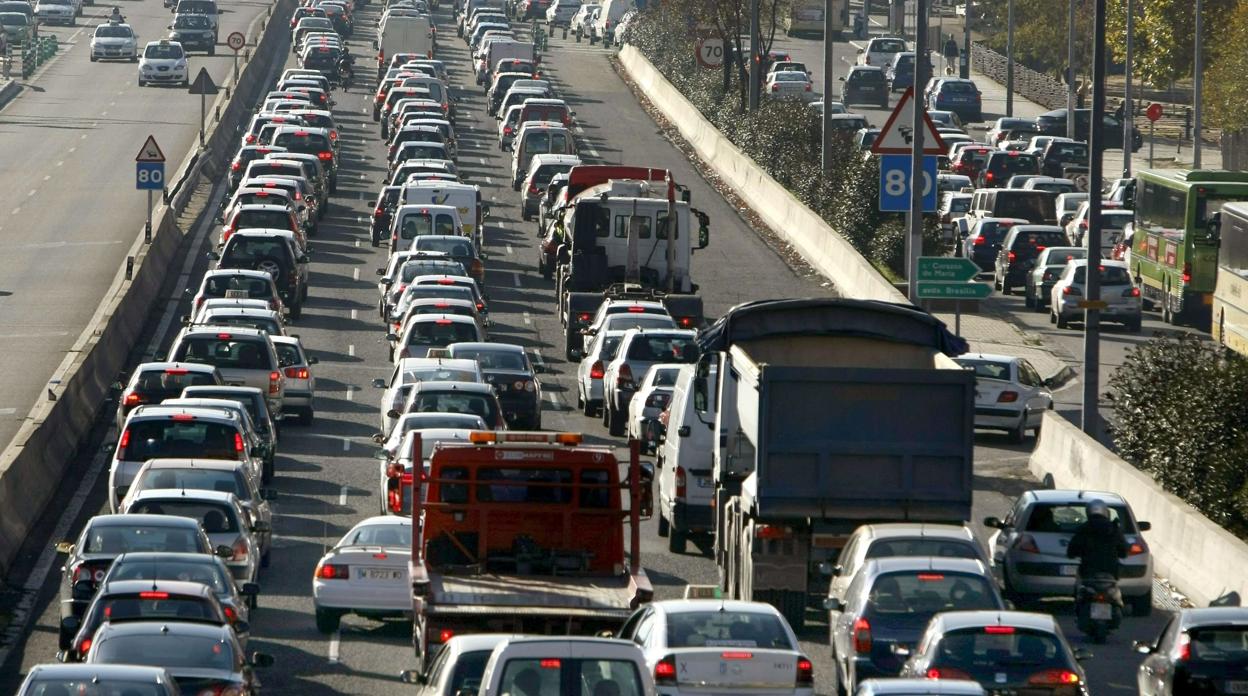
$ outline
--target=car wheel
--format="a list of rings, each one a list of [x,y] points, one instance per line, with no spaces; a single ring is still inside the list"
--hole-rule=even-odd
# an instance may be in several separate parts
[[[672,524],[669,531],[668,540],[668,551],[675,554],[684,554],[687,552],[688,538],[688,534],[687,530],[680,529],[676,525]]]
[[[611,416],[608,423],[608,428],[609,432],[612,436],[619,437],[625,435],[626,425],[625,418],[613,409],[611,409]]]
[[[317,608],[315,611],[315,618],[317,630],[323,634],[331,634],[338,630],[340,626],[341,616],[340,612]]]
[[[879,107],[882,109],[886,109],[889,104],[889,100],[886,95],[879,103]]]
[[[993,285],[995,290],[1000,291],[1002,290],[1002,286],[999,272],[994,274]]]
[[[1030,286],[1026,286],[1024,290],[1024,303],[1025,307],[1030,308],[1034,308],[1035,304],[1035,300],[1030,290]]]
[[[1009,438],[1011,443],[1016,444],[1021,444],[1025,442],[1027,429],[1026,424],[1026,417],[1025,414],[1020,418],[1019,424],[1013,429],[1009,431]]]
[[[97,57],[93,54],[91,54],[89,60],[90,58],[90,62],[97,62]]]
[[[585,399],[582,408],[583,415],[590,417],[597,415],[598,407],[592,400]]]
[[[137,81],[137,85],[140,87],[144,87],[145,85],[144,81],[140,79]]]
[[[297,422],[302,426],[309,426],[313,423],[315,415],[313,407],[308,407],[299,414]]]
[[[670,531],[670,524],[660,508],[658,512],[658,528],[657,533],[659,537],[664,538],[669,537]]]
[[[1051,309],[1049,313],[1049,320],[1051,324],[1055,324],[1057,320],[1055,311]]]
[[[1132,615],[1138,617],[1146,617],[1151,615],[1153,609],[1152,592],[1151,588],[1146,594],[1136,597],[1128,597],[1127,601],[1131,609]]]
[[[1067,328],[1069,324],[1069,320],[1059,313],[1055,317],[1055,321],[1057,328],[1062,329]]]
[[[261,567],[266,568],[270,567],[271,557],[271,550],[266,550],[261,556]]]

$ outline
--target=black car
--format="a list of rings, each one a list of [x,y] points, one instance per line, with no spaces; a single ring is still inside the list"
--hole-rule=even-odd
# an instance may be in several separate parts
[[[523,430],[541,430],[542,387],[536,376],[536,372],[523,347],[517,345],[497,343],[457,343],[448,346],[451,358],[475,359],[480,365],[485,381],[493,386],[509,428]]]
[[[247,229],[234,233],[226,243],[220,254],[211,251],[210,256],[217,260],[217,269],[248,269],[265,271],[272,276],[284,305],[289,308],[290,318],[297,319],[301,316],[302,306],[308,295],[307,272],[308,256],[298,254],[289,238],[276,232]]]
[[[993,271],[997,254],[1006,235],[1014,225],[1028,224],[1028,220],[1019,218],[998,218],[984,217],[975,221],[963,242],[962,255],[972,260],[983,271]]]
[[[62,620],[60,649],[62,661],[77,662],[84,660],[100,627],[106,622],[117,623],[147,620],[171,620],[213,624],[222,626],[234,623],[210,586],[199,582],[172,580],[143,579],[139,580],[105,580],[83,618],[67,617]],[[250,632],[246,621],[235,624],[235,630],[242,635]],[[71,641],[64,641],[67,633],[73,637]]]
[[[1137,669],[1138,696],[1170,696],[1174,694],[1215,694],[1238,693],[1248,678],[1248,608],[1236,607],[1181,609],[1152,642],[1135,642],[1135,651],[1147,656]]]
[[[947,78],[940,78],[928,95],[926,108],[930,110],[943,110],[955,112],[964,123],[978,122],[983,120],[982,103],[982,95],[975,83],[969,79]]]
[[[840,78],[843,83],[842,92],[842,103],[847,106],[854,104],[869,103],[885,109],[888,105],[890,88],[882,68],[871,66],[853,66],[846,77]]]
[[[1032,269],[1038,255],[1047,247],[1066,246],[1068,242],[1065,232],[1059,227],[1051,225],[1034,225],[1029,224],[1013,226],[1002,243],[996,259],[994,285],[1004,294],[1011,294],[1013,289],[1024,284],[1026,273]]]
[[[303,127],[285,127],[278,130],[274,138],[273,145],[284,148],[290,152],[316,155],[324,165],[329,183],[329,193],[335,193],[337,184],[338,157],[327,128]]]
[[[116,420],[117,429],[121,429],[127,416],[133,409],[146,404],[158,404],[166,399],[177,398],[185,387],[205,385],[223,385],[224,379],[214,366],[194,363],[148,362],[139,364],[119,396]]]
[[[1036,120],[1037,131],[1042,134],[1063,137],[1067,136],[1067,110],[1063,108],[1050,111],[1040,115]],[[1103,119],[1103,131],[1104,147],[1108,149],[1123,149],[1122,135],[1124,126],[1121,121],[1111,115],[1105,115]],[[1075,109],[1075,139],[1088,141],[1090,133],[1091,109]],[[1139,130],[1132,128],[1132,151],[1136,153],[1142,146],[1142,137]]]
[[[978,188],[987,188],[1002,187],[1012,176],[1020,174],[1040,174],[1039,161],[1036,156],[1016,151],[996,151],[989,154],[984,165],[979,171],[977,183]]]
[[[259,694],[259,683],[253,669],[271,666],[274,661],[270,655],[256,652],[247,657],[231,627],[208,624],[164,620],[104,624],[97,633],[87,660],[88,664],[133,664],[163,667],[168,671],[183,694],[222,693]]]
[[[169,26],[170,31],[169,39],[181,43],[185,51],[196,50],[205,50],[209,56],[215,55],[215,49],[217,34],[212,22],[207,16],[198,14],[175,15],[174,21]]]
[[[402,186],[385,186],[380,191],[373,207],[373,213],[371,225],[371,240],[372,246],[377,247],[381,246],[382,241],[388,237],[393,215],[399,203],[399,198],[402,190]]]
[[[231,194],[237,188],[250,162],[262,158],[271,153],[286,152],[285,148],[266,145],[243,145],[236,154],[230,165],[230,170],[227,177],[228,189]]]
[[[1040,173],[1046,176],[1061,178],[1068,178],[1067,174],[1073,172],[1086,172],[1089,161],[1089,148],[1086,142],[1072,141],[1062,138],[1049,142],[1040,158]]]

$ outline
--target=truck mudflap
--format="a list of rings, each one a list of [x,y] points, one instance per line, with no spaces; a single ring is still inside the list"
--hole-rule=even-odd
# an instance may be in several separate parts
[[[701,327],[704,321],[703,299],[697,295],[682,295],[672,294],[663,298],[662,302],[679,327],[683,329],[696,329]]]

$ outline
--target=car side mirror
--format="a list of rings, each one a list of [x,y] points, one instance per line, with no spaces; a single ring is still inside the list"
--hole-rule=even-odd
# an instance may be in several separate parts
[[[1093,658],[1093,654],[1089,651],[1082,648],[1078,648],[1073,651],[1073,654],[1076,660],[1082,662]]]
[[[268,653],[256,652],[251,655],[250,663],[253,667],[262,668],[272,667],[275,662],[274,657]]]
[[[1151,530],[1151,522],[1145,521],[1140,521],[1136,523],[1139,531],[1143,532]]]
[[[385,338],[389,341],[396,342],[399,340],[399,336],[394,333],[387,333]]]
[[[54,547],[57,552],[63,554],[69,554],[73,553],[75,546],[74,542],[66,540],[55,543]]]
[[[248,583],[243,583],[240,589],[240,594],[247,596],[257,596],[260,592],[260,584],[252,582],[246,582]]]
[[[823,600],[823,608],[828,611],[840,612],[844,610],[845,605],[843,601],[834,597],[828,597]]]
[[[377,268],[375,274],[379,277],[383,277],[383,280],[378,282],[389,285],[392,279],[384,278],[385,274],[385,269],[381,268]]]
[[[682,425],[677,431],[677,435],[680,437],[688,437],[691,432],[690,425]]]
[[[277,499],[278,493],[276,489],[272,488],[263,488],[260,492],[262,500],[268,501],[272,501]]]
[[[994,516],[990,516],[983,519],[983,524],[989,528],[1004,529],[1005,525],[1000,519]]]
[[[375,378],[372,382],[372,387],[379,389],[383,389],[387,388],[386,381],[382,378]]]
[[[221,257],[219,253],[215,251],[210,251],[206,253],[208,259],[216,261],[216,260],[220,260]]]
[[[81,580],[74,583],[71,589],[72,598],[76,600],[85,601],[91,600],[95,593],[95,588],[92,582],[88,580]]]
[[[251,528],[253,532],[262,533],[271,532],[272,527],[270,522],[263,520],[259,520],[254,523]]]
[[[574,360],[579,360],[583,358],[584,354],[583,350],[579,348],[572,348],[568,351]]]
[[[231,547],[226,545],[217,545],[214,550],[214,555],[223,558],[229,558],[233,556],[233,551]]]
[[[373,435],[371,439],[374,443],[381,444],[385,439],[385,434],[378,432]],[[398,413],[392,410],[391,413]],[[392,417],[398,417],[396,416],[389,416]]]
[[[237,620],[230,624],[236,634],[245,634],[250,632],[250,623],[244,620]]]
[[[191,323],[191,315],[188,314],[180,316],[180,324],[187,325]]]
[[[390,457],[387,451],[383,449],[377,449],[374,454],[374,458],[381,461],[389,461]]]
[[[847,81],[845,77],[840,77],[839,76],[838,81],[843,82]]]
[[[60,623],[63,632],[67,634],[76,634],[81,626],[81,621],[79,617],[70,615],[63,618]]]
[[[399,673],[399,677],[400,681],[406,684],[417,685],[421,685],[426,683],[426,679],[424,674],[415,670],[405,670]]]
[[[308,255],[301,255],[296,259],[297,263],[302,264],[308,264],[310,261]],[[308,251],[311,251],[310,247]]]
[[[315,357],[309,357],[306,362],[310,365],[314,365],[319,364],[319,358]]]
[[[1136,653],[1146,655],[1152,654],[1155,650],[1153,645],[1144,641],[1135,641],[1132,648]],[[1075,659],[1079,659],[1077,655]]]

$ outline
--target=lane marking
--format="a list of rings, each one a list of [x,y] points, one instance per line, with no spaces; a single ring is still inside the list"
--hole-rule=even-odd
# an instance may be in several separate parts
[[[341,633],[341,630],[336,630],[332,635],[330,640],[328,654],[328,664],[338,664],[339,660],[339,653]]]
[[[357,267],[353,269],[353,280],[355,281],[359,281],[360,277],[359,267]]]
[[[11,216],[16,216],[20,213],[21,209],[20,207],[16,207],[18,208],[14,208],[11,212]]]
[[[343,451],[345,452],[350,450],[350,440],[347,438],[343,438],[342,443]]]
[[[514,253],[513,247],[509,244],[506,245],[506,250],[509,255]]]
[[[521,280],[519,272],[513,272],[514,285],[518,288],[521,287]]]
[[[347,500],[349,492],[349,486],[343,485],[341,488],[339,498],[339,505],[344,507],[347,503]]]
[[[354,387],[349,385],[348,385],[346,389],[346,401],[353,401],[354,391]]]
[[[349,344],[348,347],[348,356],[350,357],[354,357],[355,355],[355,345],[353,344]]]
[[[491,177],[487,177],[489,176],[485,177],[485,182],[490,185],[492,185],[492,181]]]
[[[55,165],[57,167],[62,167],[64,163],[63,159],[62,161],[58,161]]]
[[[358,310],[356,309],[351,309],[350,312],[350,317],[352,320],[356,320],[358,315]]]
[[[528,325],[532,323],[531,318],[529,312],[525,311],[521,313],[524,324]]]
[[[35,195],[37,191],[36,189],[32,189],[27,193],[27,197],[30,197]]]
[[[9,408],[4,408],[0,409],[0,415],[14,415],[16,412],[16,408],[11,407]]]

